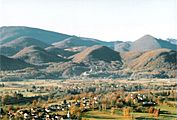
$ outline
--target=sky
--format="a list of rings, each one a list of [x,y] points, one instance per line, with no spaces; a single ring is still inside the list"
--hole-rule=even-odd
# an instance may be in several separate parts
[[[177,0],[0,0],[0,26],[25,26],[39,28],[54,31],[71,35],[75,35],[85,37],[94,38],[107,41],[114,41],[118,40],[125,41],[132,41],[136,40],[146,34],[149,34],[155,37],[164,39],[169,38],[177,38]]]

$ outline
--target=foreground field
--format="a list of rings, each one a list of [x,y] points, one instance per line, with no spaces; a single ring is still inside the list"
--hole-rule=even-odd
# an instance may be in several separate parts
[[[104,111],[97,111],[99,110],[91,111],[87,112],[83,114],[83,118],[81,119],[90,120],[107,120],[105,119],[114,120],[114,119],[121,120],[129,120],[133,119],[140,120],[152,120],[156,119],[161,120],[176,120],[177,116],[177,108],[173,107],[173,108],[166,105],[161,105],[163,106],[157,106],[157,108],[160,108],[162,112],[158,118],[153,116],[152,114],[147,113],[135,112],[131,112],[131,116],[126,116],[128,117],[123,116],[123,112],[119,110],[116,110],[115,114],[111,114],[110,110]]]

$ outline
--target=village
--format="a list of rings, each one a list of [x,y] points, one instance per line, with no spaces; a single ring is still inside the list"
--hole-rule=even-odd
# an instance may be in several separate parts
[[[154,118],[160,117],[164,114],[164,110],[159,107],[165,105],[172,109],[176,109],[176,102],[175,104],[176,96],[176,92],[175,90],[176,84],[172,79],[170,83],[166,81],[161,85],[156,84],[151,81],[150,80],[151,84],[147,83],[147,81],[137,82],[133,81],[127,82],[123,80],[122,81],[108,80],[66,80],[62,81],[39,81],[35,83],[32,81],[26,83],[20,84],[22,87],[25,86],[25,89],[15,90],[14,87],[15,85],[19,86],[19,84],[15,83],[8,84],[4,82],[0,85],[2,90],[4,91],[0,91],[2,93],[1,100],[1,106],[0,117],[4,120],[9,119],[14,120],[12,119],[18,120],[22,119],[31,120],[51,120],[74,119],[89,119],[88,112],[105,112],[111,116],[117,116],[114,118],[127,118],[132,119],[140,117],[134,113],[139,113],[148,114]],[[10,86],[14,89],[8,93],[5,88]],[[30,83],[28,87],[24,84]],[[31,93],[31,96],[27,96],[27,94]],[[176,117],[176,115],[172,114],[172,117]],[[171,114],[170,112],[166,111],[169,114]]]

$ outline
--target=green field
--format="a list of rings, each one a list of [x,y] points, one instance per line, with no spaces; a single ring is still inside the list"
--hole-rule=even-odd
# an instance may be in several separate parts
[[[122,111],[118,110],[116,110],[115,114],[112,115],[110,111],[111,110],[103,111],[97,111],[99,110],[91,111],[87,112],[83,114],[83,119],[90,120],[107,120],[105,119],[114,120],[114,119],[121,120],[129,120],[133,119],[142,120],[176,120],[177,116],[177,108],[173,107],[170,107],[166,105],[161,105],[163,106],[158,106],[156,107],[161,109],[160,116],[157,118],[155,118],[152,114],[146,113],[135,112],[131,112],[131,116],[129,117],[124,117]]]

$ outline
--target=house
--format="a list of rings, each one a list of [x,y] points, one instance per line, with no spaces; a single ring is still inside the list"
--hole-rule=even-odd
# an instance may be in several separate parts
[[[149,102],[146,101],[141,104],[144,106],[153,106],[157,104],[154,102],[149,101]]]
[[[28,113],[24,113],[24,119],[29,119],[30,117]]]

